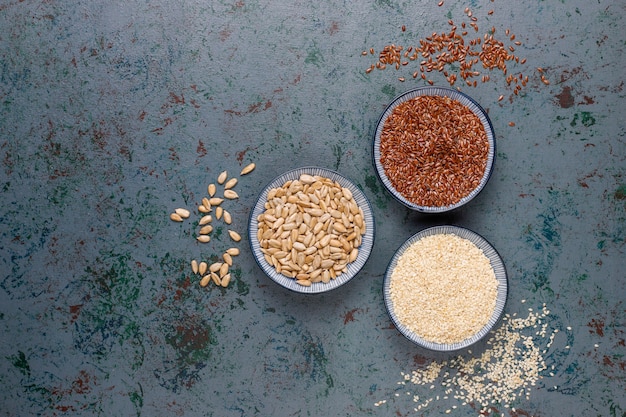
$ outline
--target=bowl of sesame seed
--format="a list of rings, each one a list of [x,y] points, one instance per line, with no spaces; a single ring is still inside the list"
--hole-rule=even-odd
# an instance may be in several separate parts
[[[385,187],[395,199],[410,209],[424,213],[440,213],[450,211],[465,205],[479,194],[490,178],[495,160],[495,134],[489,117],[479,104],[469,96],[454,89],[443,87],[423,87],[408,91],[395,98],[386,108],[379,120],[375,132],[373,144],[373,159],[378,176]]]
[[[486,336],[502,317],[508,293],[508,279],[503,261],[491,244],[481,236],[471,230],[455,226],[443,225],[425,229],[412,236],[396,251],[387,268],[383,285],[385,306],[394,325],[407,339],[422,347],[436,351],[453,351],[468,347]]]
[[[301,167],[284,173],[273,180],[263,189],[251,212],[248,227],[252,252],[257,263],[266,275],[277,284],[294,292],[308,294],[328,292],[345,284],[357,275],[370,256],[374,240],[374,221],[371,207],[365,195],[352,181],[335,171],[318,167]]]

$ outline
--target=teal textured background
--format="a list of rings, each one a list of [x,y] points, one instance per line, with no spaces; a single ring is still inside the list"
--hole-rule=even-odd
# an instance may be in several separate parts
[[[624,255],[626,205],[624,87],[626,6],[623,1],[539,0],[529,2],[428,0],[408,1],[138,1],[1,0],[0,5],[0,249],[0,414],[7,416],[266,416],[439,415],[455,404],[455,415],[477,415],[478,408],[443,399],[416,413],[411,399],[397,383],[403,373],[450,356],[427,352],[409,343],[391,325],[382,300],[382,277],[394,251],[411,235],[432,224],[452,224],[467,227],[484,236],[499,251],[509,271],[510,295],[506,313],[524,315],[527,309],[548,305],[548,328],[561,330],[544,356],[550,368],[513,410],[495,407],[489,414],[512,416],[626,416],[626,321]],[[382,187],[371,164],[371,141],[377,118],[395,95],[427,82],[410,77],[416,66],[364,73],[375,58],[360,53],[392,43],[408,46],[435,32],[449,31],[448,20],[463,21],[465,7],[471,8],[482,33],[494,26],[498,36],[508,27],[522,43],[514,52],[528,61],[513,68],[530,76],[529,85],[516,96],[498,72],[478,88],[457,84],[488,111],[498,139],[494,174],[484,191],[466,207],[445,216],[425,216],[405,210]],[[279,288],[259,271],[247,247],[246,221],[261,187],[280,173],[305,164],[338,170],[361,187],[373,205],[377,231],[373,254],[359,276],[333,293],[304,298]],[[208,246],[197,244],[190,223],[174,224],[167,216],[176,206],[195,207],[222,170],[236,173],[250,161],[258,167],[236,185],[240,199],[229,207],[235,218],[233,225],[244,237],[229,289],[200,288],[188,265],[192,258],[216,256],[230,245],[223,226]],[[443,395],[439,387],[414,387],[420,396]],[[543,67],[551,85],[542,84],[536,67]],[[438,72],[431,77],[436,85],[448,85]]]

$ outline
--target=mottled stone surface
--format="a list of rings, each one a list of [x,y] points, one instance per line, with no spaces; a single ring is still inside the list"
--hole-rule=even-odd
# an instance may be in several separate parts
[[[420,410],[398,382],[402,373],[451,356],[423,351],[397,333],[385,312],[381,288],[387,262],[406,238],[429,225],[450,223],[467,227],[485,236],[499,251],[511,276],[507,313],[521,315],[547,304],[549,329],[560,330],[544,354],[548,368],[528,396],[514,401],[515,411],[493,404],[491,416],[626,416],[626,296],[624,267],[626,220],[624,84],[626,7],[619,1],[448,1],[321,1],[133,1],[3,0],[0,4],[0,251],[0,414],[4,416],[278,416],[439,415],[456,405],[453,415],[476,416],[481,405],[466,405],[446,395],[440,385],[410,388],[412,394],[439,400]],[[411,78],[421,59],[400,68],[364,73],[377,57],[361,53],[393,43],[407,47],[434,33],[451,30],[447,20],[467,21],[466,6],[477,16],[478,37],[493,27],[526,63],[510,65],[511,73],[529,75],[528,85],[516,96],[501,72],[494,71],[489,82],[471,87],[460,81],[455,85],[487,108],[498,138],[496,169],[486,189],[465,208],[445,216],[426,216],[406,211],[383,189],[371,162],[371,141],[377,119],[393,96],[427,81]],[[279,288],[260,272],[250,253],[246,228],[249,211],[262,187],[281,172],[303,165],[318,165],[339,171],[362,187],[374,207],[377,234],[373,254],[357,278],[330,294],[306,298]],[[235,187],[241,197],[227,206],[234,216],[233,228],[243,234],[230,288],[200,287],[188,264],[192,258],[213,259],[230,245],[224,224],[218,224],[209,245],[195,242],[194,219],[178,225],[167,218],[175,207],[195,208],[221,170],[235,174],[251,160],[258,166]],[[503,35],[508,27],[522,44],[517,47]],[[442,73],[431,73],[435,85],[448,85]],[[542,83],[537,67],[542,67],[550,85]]]

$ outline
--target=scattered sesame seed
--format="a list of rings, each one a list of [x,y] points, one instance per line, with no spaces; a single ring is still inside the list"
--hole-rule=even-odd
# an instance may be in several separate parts
[[[445,388],[445,396],[435,396],[418,404],[414,410],[423,410],[433,402],[441,399],[447,402],[453,397],[462,406],[482,407],[479,411],[480,415],[488,415],[494,412],[493,404],[498,404],[516,414],[511,404],[524,398],[530,400],[532,389],[542,377],[542,372],[548,369],[544,357],[548,350],[540,347],[552,342],[556,331],[548,328],[544,320],[546,316],[545,310],[529,311],[527,317],[517,317],[516,313],[503,315],[501,326],[492,333],[487,343],[488,347],[477,357],[458,356],[444,361],[435,360],[419,368],[401,373],[402,379],[419,387],[429,387],[432,391],[438,383]],[[530,329],[539,324],[544,331],[534,337],[528,335],[536,333]],[[457,405],[447,405],[446,414],[457,408]],[[420,400],[418,395],[414,395],[411,400],[417,404]],[[554,364],[549,369],[554,370]],[[554,377],[554,371],[549,374]],[[453,385],[454,389],[447,388]],[[471,350],[466,352],[471,355]]]

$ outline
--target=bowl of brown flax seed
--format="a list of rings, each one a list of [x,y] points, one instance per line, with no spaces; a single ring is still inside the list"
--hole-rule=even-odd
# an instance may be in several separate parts
[[[373,142],[373,159],[378,176],[385,187],[395,199],[410,209],[424,213],[442,213],[461,207],[476,197],[485,186],[490,178],[495,160],[495,135],[489,116],[475,100],[455,89],[443,87],[423,87],[408,91],[395,98],[387,107],[378,121]]]
[[[447,225],[426,228],[411,237],[396,251],[390,262],[383,280],[383,293],[386,309],[395,327],[408,339],[419,346],[436,351],[453,351],[468,347],[485,337],[502,317],[508,294],[508,279],[503,261],[491,244],[481,236],[469,229]]]

